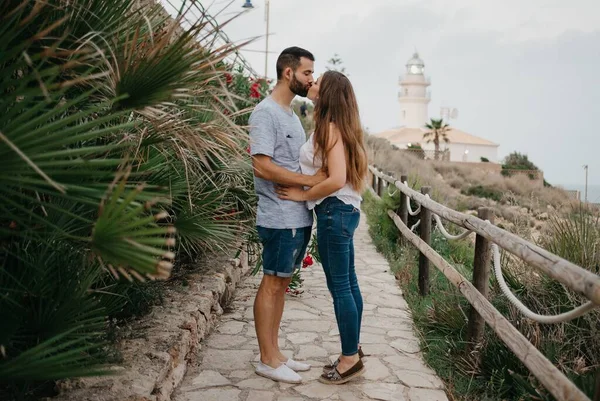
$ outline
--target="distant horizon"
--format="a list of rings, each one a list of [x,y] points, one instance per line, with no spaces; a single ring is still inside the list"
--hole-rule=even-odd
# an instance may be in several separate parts
[[[594,203],[600,203],[600,185],[594,184],[588,184],[588,194],[587,198],[589,202]],[[585,184],[571,184],[567,185],[559,184],[554,185],[559,186],[567,190],[576,190],[580,191],[580,198],[583,202],[585,199]]]

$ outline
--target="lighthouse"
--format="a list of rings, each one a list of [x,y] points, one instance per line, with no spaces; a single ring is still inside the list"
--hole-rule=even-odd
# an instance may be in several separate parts
[[[428,121],[428,105],[431,99],[430,94],[427,89],[431,83],[429,78],[425,77],[424,72],[425,64],[416,51],[406,65],[406,72],[399,80],[400,90],[398,94],[398,99],[400,103],[400,116],[401,126],[409,128],[423,128]]]
[[[407,149],[414,145],[420,146],[423,150],[418,154],[427,159],[435,158],[435,145],[429,141],[424,136],[427,130],[425,126],[429,121],[428,106],[432,96],[427,89],[432,83],[424,74],[425,64],[416,51],[407,62],[405,74],[400,77],[399,82],[400,89],[398,93],[398,100],[400,104],[400,126],[373,134],[377,137],[386,139],[398,149]],[[451,128],[446,132],[448,141],[441,144],[440,150],[446,152],[443,157],[445,161],[456,162],[485,162],[487,166],[498,161],[498,144],[483,138],[475,136],[460,130],[452,124]],[[440,118],[456,117],[456,112],[445,113],[449,108],[441,108]]]

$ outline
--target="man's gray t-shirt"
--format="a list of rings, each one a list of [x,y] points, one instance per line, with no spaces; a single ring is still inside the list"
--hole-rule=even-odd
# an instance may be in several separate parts
[[[281,106],[269,96],[259,103],[255,108],[249,119],[250,131],[250,155],[265,155],[271,157],[274,164],[285,168],[293,172],[301,173],[299,161],[300,148],[306,141],[306,136],[298,116],[291,110],[287,110]],[[305,203],[279,199],[275,191],[273,182],[262,179],[254,176],[255,189],[258,197],[257,226],[276,229],[288,229],[312,226],[313,218]]]

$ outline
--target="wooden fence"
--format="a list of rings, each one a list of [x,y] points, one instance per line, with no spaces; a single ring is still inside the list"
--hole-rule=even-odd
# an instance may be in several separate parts
[[[555,366],[488,301],[488,291],[491,255],[490,246],[493,243],[522,259],[537,269],[591,300],[595,305],[600,305],[600,277],[511,233],[501,229],[493,224],[493,212],[487,208],[478,209],[479,217],[464,214],[439,204],[425,195],[431,191],[430,187],[422,187],[420,194],[403,183],[407,181],[407,176],[403,174],[399,180],[370,166],[370,182],[374,193],[381,198],[385,186],[395,186],[402,193],[420,205],[420,236],[414,234],[407,225],[408,217],[408,198],[402,195],[399,210],[388,210],[388,214],[404,237],[419,249],[419,288],[422,296],[429,294],[429,268],[430,262],[437,268],[452,282],[471,304],[468,325],[468,343],[475,345],[481,340],[486,323],[553,396],[558,400],[573,401],[591,401],[588,397],[580,390]],[[469,282],[448,262],[430,247],[431,227],[431,213],[435,213],[441,218],[476,233],[476,240],[474,262],[473,283]],[[597,385],[594,401],[600,401],[600,390]]]

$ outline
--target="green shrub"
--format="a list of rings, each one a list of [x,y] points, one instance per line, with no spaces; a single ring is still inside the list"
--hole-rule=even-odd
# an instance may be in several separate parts
[[[502,192],[493,188],[479,185],[469,187],[467,190],[460,191],[465,195],[474,196],[491,199],[500,202],[503,196]]]
[[[255,209],[250,158],[245,152],[249,140],[245,128],[249,108],[264,96],[265,82],[251,81],[248,72],[221,61],[237,54],[238,45],[224,43],[218,26],[205,23],[207,16],[198,1],[190,4],[199,20],[175,29],[173,20],[157,2],[139,2],[131,0],[76,1],[49,0],[44,2],[9,0],[0,3],[0,64],[3,72],[0,87],[0,267],[0,399],[31,399],[52,394],[53,380],[107,373],[114,349],[111,343],[115,323],[147,312],[152,305],[160,301],[165,280],[186,272],[183,267],[202,258],[209,252],[230,249],[238,245],[253,224]]]

